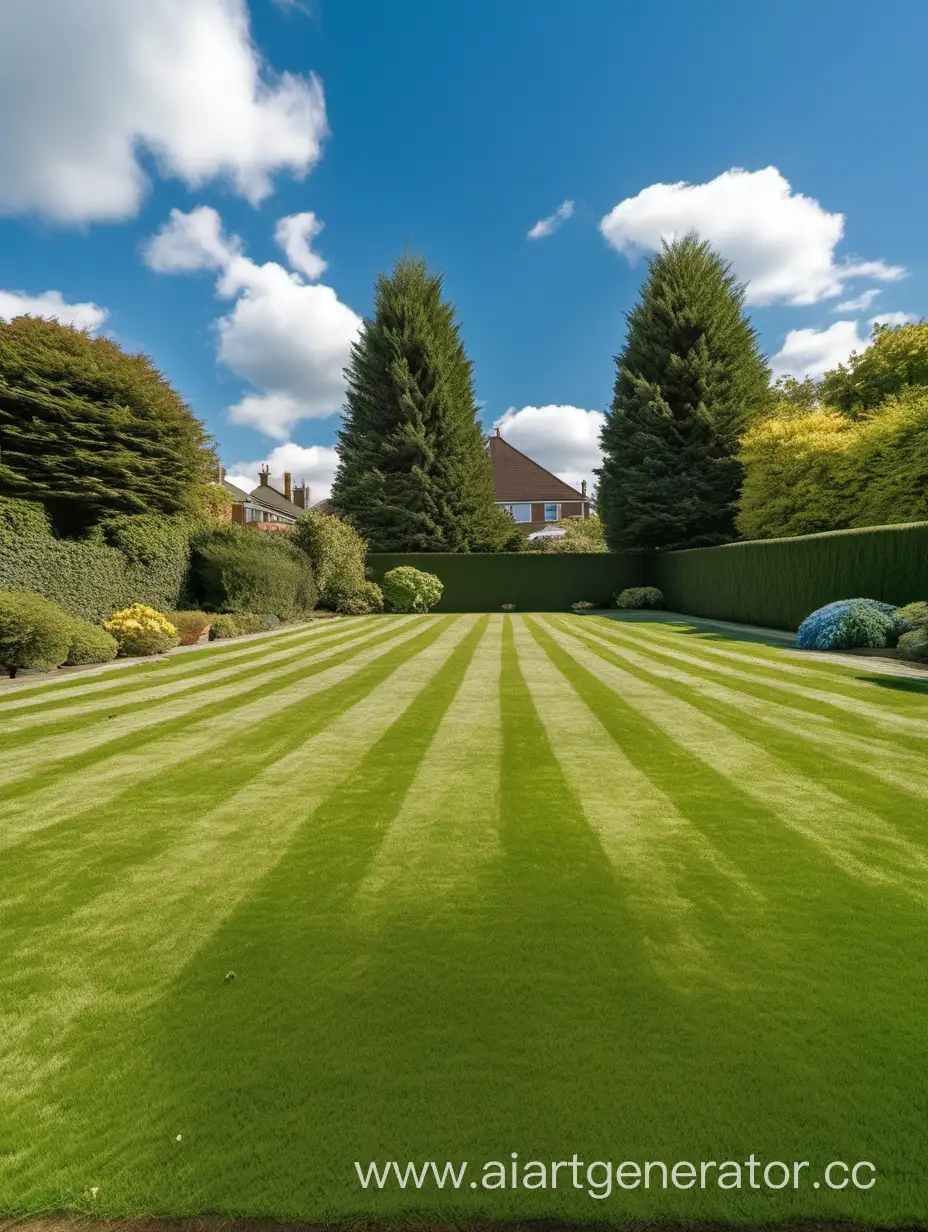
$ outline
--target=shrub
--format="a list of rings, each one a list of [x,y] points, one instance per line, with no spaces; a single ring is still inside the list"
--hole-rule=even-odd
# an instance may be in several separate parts
[[[922,626],[904,633],[899,638],[898,647],[901,658],[908,661],[928,664],[928,626]]]
[[[575,612],[587,611],[596,607],[595,603],[588,601],[578,601],[571,604],[570,609]]]
[[[853,599],[833,602],[815,611],[802,622],[797,633],[796,644],[799,649],[826,650],[838,650],[862,647],[879,648],[894,644],[903,626],[891,605],[868,599]]]
[[[317,589],[311,563],[288,534],[266,534],[254,529],[227,524],[202,532],[194,538],[191,577],[191,585],[197,599],[206,609],[223,612],[243,612],[268,611],[283,619],[306,614],[316,606]]]
[[[516,610],[517,604],[507,603],[500,606],[502,610],[508,612]]]
[[[263,615],[252,613],[226,613],[214,616],[210,631],[210,640],[230,638],[261,632],[275,626],[270,626],[266,623],[268,614]]]
[[[12,679],[19,669],[31,668],[49,670],[65,663],[71,643],[72,621],[68,614],[55,604],[41,596],[22,590],[0,592],[0,665]]]
[[[928,627],[928,601],[917,601],[896,609],[896,616],[903,623],[906,632]]]
[[[350,524],[337,516],[309,510],[299,518],[293,532],[293,542],[309,559],[318,585],[320,606],[337,611],[339,596],[356,596],[361,589],[365,580],[366,542]]]
[[[24,536],[47,538],[52,536],[51,524],[43,505],[39,501],[14,498],[0,497],[0,542],[14,544]]]
[[[418,570],[411,566],[400,566],[388,571],[384,576],[382,586],[384,596],[392,610],[399,612],[426,612],[440,601],[443,588],[442,582],[436,575]]]
[[[207,613],[196,610],[184,610],[165,613],[167,618],[177,631],[179,638],[179,644],[185,646],[197,644],[203,634],[211,624],[212,617]]]
[[[71,642],[66,661],[66,665],[82,665],[109,662],[117,656],[118,645],[113,635],[100,626],[88,621],[73,620],[71,624]]]
[[[384,597],[381,589],[375,582],[364,580],[355,592],[338,594],[335,599],[334,610],[343,615],[364,615],[382,612],[384,608]]]
[[[278,616],[273,613],[261,613],[260,618],[262,631],[270,631],[279,627],[281,622]]]
[[[644,586],[627,588],[620,592],[615,598],[615,607],[626,610],[656,610],[664,608],[664,597],[661,591],[655,587]]]
[[[121,657],[141,656],[162,653],[179,644],[177,631],[164,614],[137,602],[125,609],[115,612],[110,620],[103,622],[103,628],[112,634],[118,645],[118,652]]]

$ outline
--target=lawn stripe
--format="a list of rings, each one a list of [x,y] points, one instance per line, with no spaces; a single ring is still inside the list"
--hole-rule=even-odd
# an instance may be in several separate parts
[[[454,696],[449,697],[446,710],[397,814],[393,818],[364,880],[358,888],[354,904],[360,916],[369,918],[381,912],[410,907],[427,911],[448,911],[457,909],[456,894],[475,886],[485,865],[500,855],[498,825],[500,733],[499,681],[501,668],[502,622],[497,618],[488,624]]]
[[[231,714],[240,721],[261,720],[272,707],[282,708],[299,702],[308,690],[312,692],[357,670],[372,658],[389,651],[392,646],[421,633],[421,626],[409,621],[383,632],[372,631],[346,649],[337,646],[321,652],[309,663],[280,675],[251,670],[241,678],[201,698],[197,692],[146,710],[107,721],[104,714],[98,723],[60,735],[38,738],[11,753],[5,753],[0,771],[0,784],[7,784],[32,772],[37,777],[46,779],[54,764],[74,757],[75,765],[62,768],[69,773],[85,763],[89,753],[93,760],[127,748],[133,748],[161,734],[159,729],[170,723],[197,723],[218,713]],[[306,684],[307,677],[319,675],[320,681]],[[366,648],[356,655],[356,646],[363,640]],[[123,740],[120,748],[110,748]]]
[[[665,688],[643,681],[632,672],[609,661],[609,650],[589,650],[587,641],[568,634],[551,619],[542,618],[553,639],[576,661],[598,675],[602,682],[686,749],[731,780],[740,784],[744,792],[762,803],[767,802],[779,818],[825,852],[848,875],[870,883],[899,888],[928,904],[927,863],[924,851],[871,812],[853,805],[826,787],[790,769],[761,746],[743,738],[695,706],[671,696]]]
[[[185,672],[193,675],[211,665],[246,656],[263,654],[268,647],[273,648],[315,635],[321,630],[345,623],[370,619],[366,617],[341,618],[307,622],[296,628],[285,628],[260,636],[214,641],[200,648],[166,656],[153,656],[147,661],[130,664],[119,661],[85,668],[78,673],[48,682],[21,677],[9,682],[0,682],[0,711],[65,699],[69,693],[106,690],[155,676],[170,676]]]
[[[86,1005],[119,1005],[121,1012],[136,1011],[151,1003],[285,854],[299,830],[311,823],[315,812],[444,667],[449,654],[473,629],[478,617],[456,617],[436,639],[380,681],[328,725],[265,768],[219,807],[187,820],[172,846],[137,866],[64,920],[52,912],[48,924],[51,937],[41,928],[30,928],[19,946],[5,950],[11,969],[34,974],[39,963],[45,987],[36,989],[29,999],[13,999],[15,1011],[0,1018],[0,1088],[13,1099],[38,1098],[39,1089],[68,1058],[48,1041],[62,1038]]]
[[[676,666],[677,660],[667,654],[663,647],[649,647],[638,642],[635,648],[619,639],[599,637],[598,632],[590,632],[588,624],[568,626],[558,622],[574,635],[589,639],[593,647],[605,646],[618,655],[622,665],[688,688],[687,698],[704,707],[704,698],[736,710],[771,729],[762,736],[766,740],[780,732],[791,732],[805,743],[813,743],[828,751],[831,756],[857,766],[863,757],[873,777],[920,794],[925,787],[924,746],[918,737],[893,735],[892,741],[873,737],[873,722],[866,718],[858,720],[842,711],[832,715],[822,713],[821,704],[799,697],[789,702],[770,692],[761,684],[745,681],[739,676],[732,679],[724,670],[698,663],[685,670]],[[879,792],[879,783],[871,783],[871,789]]]
[[[282,668],[296,661],[315,655],[319,650],[345,644],[374,630],[387,627],[388,618],[382,618],[376,626],[369,623],[348,629],[343,628],[280,650],[266,651],[244,664],[240,662],[208,669],[200,669],[192,675],[188,673],[168,681],[161,679],[154,683],[141,681],[86,698],[82,695],[33,708],[27,713],[4,717],[4,736],[37,726],[50,727],[105,708],[109,711],[131,706],[142,706],[152,701],[158,701],[195,687],[201,693],[226,680],[240,677],[244,667],[264,670],[269,667]]]
[[[855,718],[867,718],[881,726],[890,725],[905,733],[910,733],[921,739],[928,738],[928,720],[901,714],[862,698],[820,689],[794,681],[774,680],[758,681],[756,677],[737,668],[720,666],[717,670],[724,673],[727,678],[742,680],[748,683],[762,683],[764,687],[786,695],[786,704],[799,699],[819,705],[826,705]],[[626,646],[630,644],[641,644],[640,639],[610,630],[599,635]],[[690,658],[683,651],[674,652],[674,656],[682,660]],[[709,665],[698,657],[693,660],[707,670]]]
[[[588,822],[618,874],[629,883],[628,903],[639,923],[649,954],[663,977],[678,987],[688,987],[722,973],[711,951],[711,937],[701,918],[703,906],[681,887],[681,870],[695,871],[702,896],[731,899],[733,912],[743,920],[763,896],[745,875],[679,812],[671,798],[634,765],[565,675],[556,668],[534,628],[518,617],[514,622],[514,636],[523,675],[552,750]]]

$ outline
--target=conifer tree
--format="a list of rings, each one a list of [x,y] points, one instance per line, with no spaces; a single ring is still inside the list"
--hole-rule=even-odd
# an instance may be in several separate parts
[[[347,368],[347,404],[339,440],[339,462],[330,501],[337,512],[350,519],[374,551],[445,551],[478,552],[515,549],[522,539],[510,516],[494,505],[489,457],[477,417],[471,367],[460,338],[453,307],[442,299],[442,277],[428,271],[424,260],[403,255],[389,276],[381,275],[376,284],[374,317],[365,322]]]
[[[639,301],[627,316],[628,332],[624,349],[616,360],[617,372],[612,405],[602,432],[603,457],[597,503],[611,549],[639,551],[710,545],[735,539],[734,514],[742,472],[736,456],[740,434],[769,401],[769,369],[758,347],[757,336],[743,310],[744,288],[737,283],[726,263],[694,234],[664,246],[651,260]]]

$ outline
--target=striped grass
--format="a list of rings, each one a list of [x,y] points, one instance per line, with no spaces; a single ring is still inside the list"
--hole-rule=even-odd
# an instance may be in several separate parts
[[[854,1220],[868,1227],[925,1224],[928,1212],[921,1148],[928,1081],[926,698],[906,682],[713,635],[709,640],[665,621],[619,622],[585,616],[368,617],[288,631],[238,647],[215,647],[160,663],[0,695],[0,1210],[17,1216],[63,1210],[109,1216],[223,1214],[292,1220],[550,1218],[574,1222]],[[567,1181],[541,1189],[361,1188],[353,1161],[443,1161],[512,1160],[547,1160],[809,1160],[809,1186],[798,1190],[618,1189],[601,1201]],[[812,1188],[830,1160],[873,1160],[879,1179],[872,1190]]]

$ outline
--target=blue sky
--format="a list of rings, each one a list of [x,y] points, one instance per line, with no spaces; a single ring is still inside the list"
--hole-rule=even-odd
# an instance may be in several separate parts
[[[370,311],[373,279],[409,244],[443,272],[474,367],[484,421],[567,478],[590,474],[628,310],[635,300],[646,252],[665,234],[696,227],[715,243],[749,285],[752,318],[778,371],[821,371],[861,344],[877,314],[923,315],[927,275],[924,50],[928,37],[928,8],[911,0],[882,17],[863,3],[728,3],[513,0],[311,0],[99,0],[90,22],[78,0],[17,0],[0,15],[0,315],[30,308],[95,326],[152,356],[215,434],[230,472],[248,478],[261,460],[308,477],[318,499],[331,476],[342,363],[359,318]],[[527,233],[560,208],[561,218],[534,240]]]

